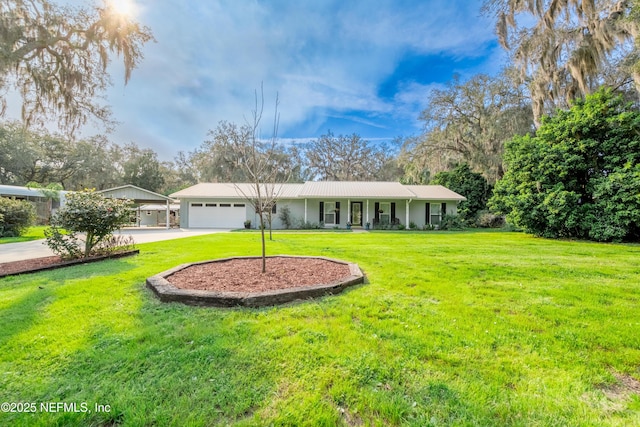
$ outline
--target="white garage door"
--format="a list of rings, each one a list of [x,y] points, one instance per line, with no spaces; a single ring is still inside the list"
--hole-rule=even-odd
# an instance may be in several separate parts
[[[242,228],[246,217],[246,208],[244,203],[219,203],[191,202],[189,208],[189,228]]]

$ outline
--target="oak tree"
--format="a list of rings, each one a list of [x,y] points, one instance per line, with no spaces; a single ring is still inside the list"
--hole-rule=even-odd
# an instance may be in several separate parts
[[[56,117],[62,127],[71,131],[84,124],[91,117],[109,124],[110,109],[97,101],[110,81],[107,67],[114,56],[121,57],[124,67],[125,84],[129,81],[132,71],[142,59],[142,46],[153,38],[150,30],[122,14],[109,4],[81,9],[57,5],[48,0],[0,0],[0,91],[17,90],[22,99],[22,118],[28,124]],[[6,107],[3,96],[0,107]]]

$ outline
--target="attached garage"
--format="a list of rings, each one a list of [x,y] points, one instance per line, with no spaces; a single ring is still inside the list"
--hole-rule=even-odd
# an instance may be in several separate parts
[[[189,228],[242,228],[246,217],[246,203],[220,202],[215,202],[193,201],[189,203]]]

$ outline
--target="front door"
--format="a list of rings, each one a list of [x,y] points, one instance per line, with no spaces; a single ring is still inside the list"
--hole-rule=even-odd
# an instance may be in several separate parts
[[[351,202],[351,224],[354,226],[362,226],[362,218],[363,202]]]

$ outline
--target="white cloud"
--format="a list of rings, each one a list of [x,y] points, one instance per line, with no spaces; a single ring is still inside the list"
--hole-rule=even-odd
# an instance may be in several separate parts
[[[415,119],[424,105],[424,93],[432,85],[410,81],[402,83],[395,97],[382,98],[379,93],[380,84],[394,74],[399,61],[409,52],[424,54],[446,54],[462,57],[482,55],[484,47],[494,36],[485,19],[479,18],[479,3],[462,0],[408,1],[404,0],[291,2],[287,0],[260,1],[204,0],[183,2],[164,0],[137,0],[138,19],[154,31],[157,42],[144,46],[145,58],[127,86],[123,87],[122,66],[115,60],[110,68],[116,84],[108,91],[108,102],[112,105],[115,118],[123,123],[113,136],[117,143],[132,141],[157,150],[162,158],[169,159],[179,150],[192,150],[206,138],[206,132],[221,120],[241,122],[252,111],[254,91],[263,83],[265,90],[265,120],[271,121],[275,93],[279,92],[282,135],[305,124],[310,128],[320,127],[327,116],[355,116],[354,112],[362,111],[361,122],[380,127],[387,126],[370,121],[378,115]]]

